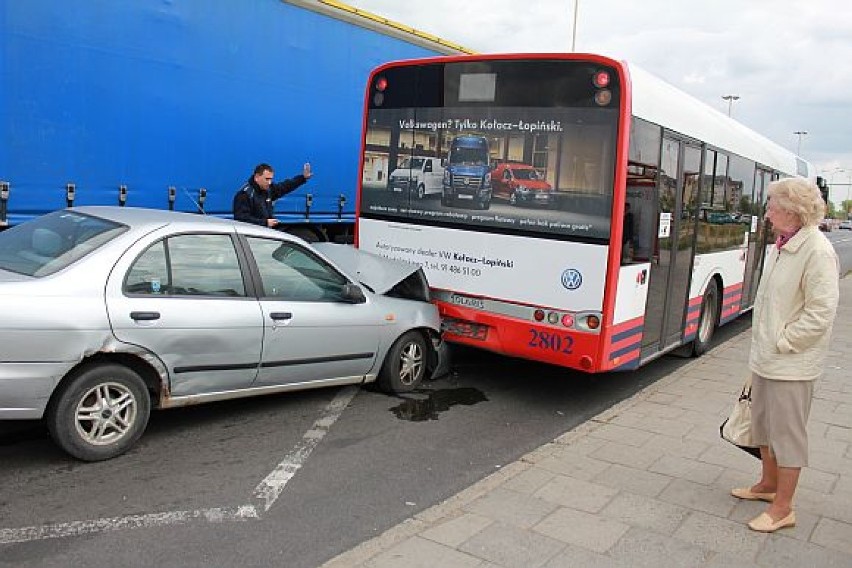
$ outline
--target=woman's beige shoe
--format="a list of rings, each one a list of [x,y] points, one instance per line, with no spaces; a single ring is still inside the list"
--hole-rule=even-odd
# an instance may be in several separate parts
[[[735,497],[746,500],[757,500],[769,502],[773,502],[777,493],[764,493],[754,492],[748,487],[743,488],[736,488],[731,490],[731,494]]]
[[[795,511],[791,511],[789,515],[777,521],[773,521],[770,515],[763,513],[748,523],[749,528],[755,531],[769,533],[785,527],[794,527],[796,523]]]

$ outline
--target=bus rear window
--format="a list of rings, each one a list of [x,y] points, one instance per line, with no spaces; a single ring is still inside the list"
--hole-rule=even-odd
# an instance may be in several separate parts
[[[589,61],[462,61],[393,68],[384,71],[381,96],[369,98],[360,212],[361,217],[438,225],[490,232],[515,233],[572,240],[606,241],[609,237],[621,92],[616,71]],[[412,176],[405,185],[388,175],[416,158],[431,157],[440,165],[427,175]]]

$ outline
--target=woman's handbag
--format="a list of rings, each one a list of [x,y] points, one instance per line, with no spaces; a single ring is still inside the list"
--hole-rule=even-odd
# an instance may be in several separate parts
[[[727,441],[760,460],[760,455],[759,448],[752,442],[751,431],[751,376],[749,376],[738,399],[735,403],[730,416],[720,425],[720,434],[723,439]]]

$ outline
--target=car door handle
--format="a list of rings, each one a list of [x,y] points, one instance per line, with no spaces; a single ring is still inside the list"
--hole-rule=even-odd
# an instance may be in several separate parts
[[[271,312],[270,315],[271,319],[278,321],[279,320],[287,320],[292,319],[293,315],[291,312]]]
[[[147,321],[156,320],[160,318],[160,312],[155,312],[134,311],[130,313],[131,320],[140,321]]]

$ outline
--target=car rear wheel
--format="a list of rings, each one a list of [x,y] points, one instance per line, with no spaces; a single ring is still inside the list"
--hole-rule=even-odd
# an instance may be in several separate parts
[[[708,286],[702,301],[701,310],[696,336],[693,342],[693,347],[692,351],[695,356],[700,356],[708,350],[717,325],[717,319],[719,303],[719,291],[715,280],[712,280]]]
[[[48,428],[53,439],[66,452],[82,461],[100,461],[120,455],[134,445],[146,428],[150,413],[151,401],[145,384],[137,373],[122,365],[108,363],[91,366],[83,370],[66,384],[49,406],[46,418]]]
[[[378,386],[386,392],[397,393],[410,392],[419,386],[425,376],[428,347],[425,337],[417,331],[408,331],[397,339],[389,351],[387,355],[377,381]]]

